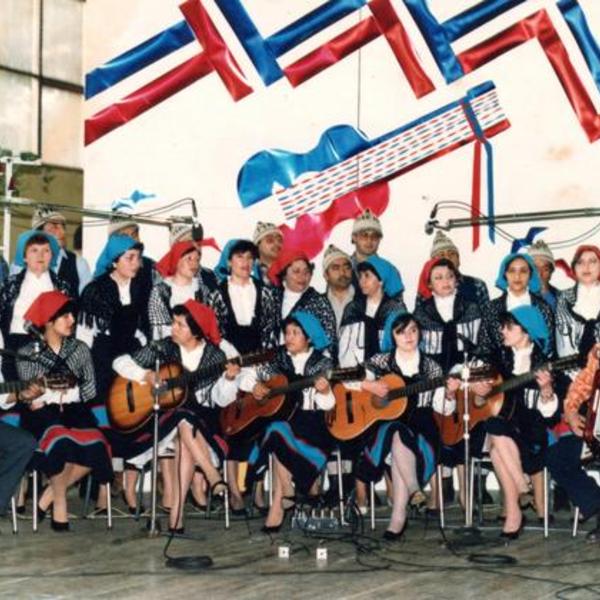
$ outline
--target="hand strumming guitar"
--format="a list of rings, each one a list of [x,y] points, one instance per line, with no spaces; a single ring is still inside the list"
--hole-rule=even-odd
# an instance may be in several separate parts
[[[43,402],[36,402],[36,399],[40,397],[44,392],[45,390],[43,386],[36,382],[33,382],[24,390],[20,392],[17,396],[18,400],[24,401],[28,403],[31,410],[37,410],[41,408],[44,404]]]
[[[265,399],[270,390],[263,382],[259,382],[255,384],[253,390],[252,388],[252,393],[255,399],[259,402]]]

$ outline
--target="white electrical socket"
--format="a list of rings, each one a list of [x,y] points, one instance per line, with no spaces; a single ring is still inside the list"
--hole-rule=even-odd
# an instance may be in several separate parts
[[[279,546],[278,549],[278,558],[283,559],[289,559],[290,555],[290,550],[289,546]]]
[[[325,547],[318,547],[316,550],[316,560],[319,561],[326,561],[328,556],[327,548]]]

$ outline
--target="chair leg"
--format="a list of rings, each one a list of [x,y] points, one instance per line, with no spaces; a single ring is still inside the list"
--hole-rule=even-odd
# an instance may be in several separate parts
[[[437,482],[438,492],[439,520],[440,526],[443,530],[445,527],[445,510],[444,506],[443,483],[443,468],[441,464],[439,464],[436,469]]]
[[[480,461],[476,464],[478,464],[477,474],[478,490],[477,498],[478,504],[478,522],[479,526],[483,526],[483,489],[482,482],[483,484],[482,469],[482,465]]]
[[[549,492],[549,484],[548,471],[547,467],[544,467],[543,472],[543,509],[544,531],[544,538],[548,538],[549,532]]]
[[[38,531],[38,473],[35,469],[32,474],[33,496],[33,523],[32,525],[34,533]]]
[[[107,503],[107,529],[111,531],[113,526],[112,515],[112,494],[111,483],[107,481],[106,485]]]
[[[13,534],[17,534],[18,532],[16,501],[14,495],[11,499],[11,512],[12,526],[12,530]]]
[[[572,534],[572,537],[577,537],[578,531],[578,530],[580,511],[579,507],[575,507],[574,518]]]
[[[93,481],[91,475],[86,475],[86,488],[83,507],[82,514],[82,518],[86,518],[88,514],[90,501],[91,497],[92,485]]]
[[[469,524],[472,524],[473,520],[474,489],[474,473],[475,465],[478,463],[477,459],[472,458],[470,464],[469,474],[468,490],[465,490],[465,496],[466,502],[465,511],[468,516],[468,520]],[[467,465],[464,466],[467,468]]]
[[[345,525],[344,512],[344,497],[343,480],[342,467],[341,450],[338,448],[336,451],[337,475],[338,490],[339,502],[340,525]]]
[[[227,487],[226,488],[223,499],[224,500],[225,520],[225,529],[230,529],[229,499],[228,476],[227,464],[227,460],[223,460],[223,479]]]
[[[139,521],[141,514],[141,510],[143,499],[143,491],[145,475],[146,470],[142,467],[137,469],[138,478],[137,485],[136,506],[136,510],[134,518],[137,521]]]
[[[273,472],[273,458],[272,454],[269,454],[268,461],[268,479],[269,491],[268,495],[269,503],[269,507],[272,507],[273,503],[273,483],[274,479]]]
[[[375,483],[371,481],[370,486],[370,518],[371,530],[375,530]]]

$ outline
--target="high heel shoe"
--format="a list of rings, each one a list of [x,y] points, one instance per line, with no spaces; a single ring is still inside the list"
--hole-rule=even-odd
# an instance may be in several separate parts
[[[409,505],[418,509],[422,508],[427,502],[427,498],[425,494],[422,490],[419,489],[410,495],[409,500]]]
[[[399,541],[403,536],[408,526],[408,520],[406,520],[403,526],[399,532],[395,532],[390,530],[386,530],[383,535],[383,539],[387,541]]]
[[[130,515],[136,515],[138,511],[137,505],[135,506],[131,506],[128,501],[124,490],[122,490],[121,493],[122,498]],[[146,508],[142,505],[140,505],[139,509],[139,513],[140,515],[144,513]]]
[[[168,527],[168,533],[172,535],[183,535],[185,531],[185,529],[182,525],[182,527],[176,528],[172,527]]]
[[[224,480],[220,479],[211,485],[210,492],[212,496],[222,496],[228,492],[228,485]]]
[[[518,539],[526,523],[526,519],[524,515],[522,517],[521,523],[518,529],[514,531],[508,532],[502,531],[500,534],[500,538],[507,541],[513,541]]]
[[[52,518],[50,524],[52,530],[56,532],[66,532],[70,531],[70,525],[68,521],[66,522],[57,521]]]
[[[281,528],[285,519],[285,515],[284,518],[280,524],[273,526],[262,525],[261,532],[267,534],[271,534],[278,533],[281,529]]]

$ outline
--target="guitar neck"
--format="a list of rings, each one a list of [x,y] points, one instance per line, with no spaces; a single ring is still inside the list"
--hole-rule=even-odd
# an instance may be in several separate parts
[[[19,392],[25,390],[34,380],[30,381],[18,381],[4,382],[0,383],[0,394],[7,394]]]
[[[446,376],[441,376],[439,377],[425,380],[399,388],[391,390],[387,395],[387,400],[390,401],[402,397],[407,397],[444,386],[446,381]]]
[[[513,390],[536,379],[536,373],[542,370],[556,371],[565,370],[576,366],[579,355],[575,354],[557,360],[552,362],[548,362],[541,365],[536,369],[509,379],[493,387],[488,396],[489,397]]]
[[[360,378],[362,370],[359,368],[351,368],[347,369],[335,369],[325,372],[320,372],[310,376],[305,377],[296,381],[271,389],[268,396],[272,397],[297,391],[312,386],[319,377],[325,377],[331,383],[339,381],[350,380]]]
[[[180,375],[170,380],[170,387],[183,387],[201,380],[207,378],[218,376],[224,371],[227,364],[231,362],[235,362],[241,366],[246,366],[256,364],[268,360],[274,356],[274,351],[269,350],[263,352],[244,355],[229,359],[225,359],[216,363],[193,372],[184,372]]]

